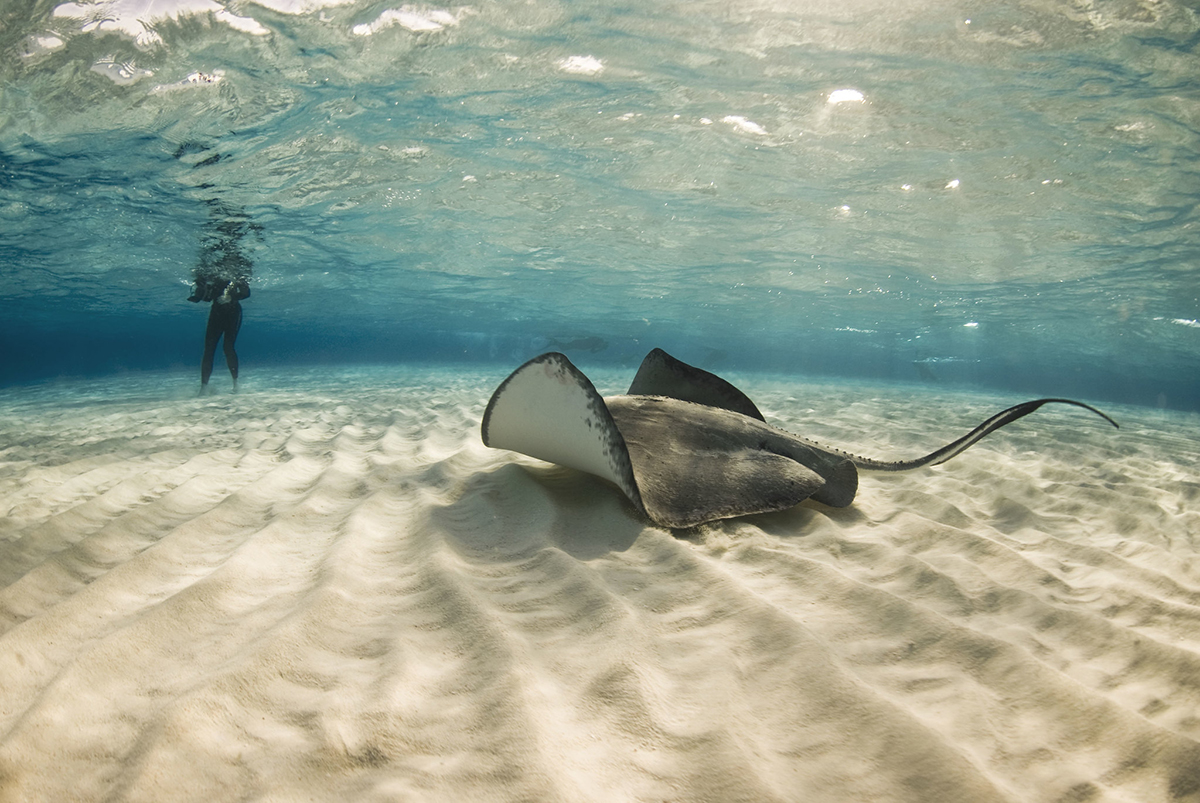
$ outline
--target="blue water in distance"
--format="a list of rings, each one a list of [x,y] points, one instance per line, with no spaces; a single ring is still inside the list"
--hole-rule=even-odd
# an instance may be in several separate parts
[[[515,0],[442,6],[371,0],[116,0],[70,3],[4,0],[0,20],[0,384],[162,369],[197,370],[208,304],[187,303],[192,272],[226,221],[248,221],[235,246],[254,266],[238,348],[245,378],[262,366],[461,361],[515,365],[545,350],[562,350],[581,363],[633,366],[654,345],[709,369],[850,377],[1200,408],[1200,20],[1181,0],[1066,3],[665,1],[630,4],[576,0]]]

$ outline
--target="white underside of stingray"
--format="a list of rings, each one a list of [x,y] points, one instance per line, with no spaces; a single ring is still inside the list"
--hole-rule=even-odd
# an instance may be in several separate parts
[[[941,463],[955,456],[991,432],[1053,401],[1086,408],[1117,426],[1108,416],[1081,402],[1064,399],[1040,399],[1015,406],[993,416],[963,438],[917,460],[894,462],[873,460],[825,448],[767,424],[753,403],[739,390],[721,378],[655,350],[646,356],[626,396],[601,397],[591,382],[563,354],[552,352],[536,357],[515,370],[494,392],[483,417],[482,434],[484,445],[509,450],[595,475],[617,485],[637,510],[662,527],[680,528],[729,517],[787,509],[808,498],[837,508],[851,504],[857,492],[857,468],[897,472]]]

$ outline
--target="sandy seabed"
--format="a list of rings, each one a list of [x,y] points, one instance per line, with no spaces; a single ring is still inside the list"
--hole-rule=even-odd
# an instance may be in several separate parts
[[[1107,405],[1120,431],[1074,408],[1044,408],[941,467],[896,475],[864,473],[857,503],[841,511],[814,505],[671,533],[641,521],[615,489],[589,476],[481,445],[478,427],[484,404],[505,369],[264,372],[245,381],[242,394],[192,398],[191,376],[141,376],[0,391],[0,801],[1048,801],[1200,801],[1200,416]],[[761,381],[746,387],[773,423],[839,447],[881,457],[912,457],[950,440],[1016,399],[912,388]],[[598,376],[602,392],[618,390],[625,373]]]

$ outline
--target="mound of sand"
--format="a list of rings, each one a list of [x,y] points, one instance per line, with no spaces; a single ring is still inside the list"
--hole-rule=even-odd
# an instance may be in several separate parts
[[[857,503],[844,511],[813,505],[672,534],[638,520],[616,490],[591,477],[481,446],[477,427],[485,401],[505,371],[415,371],[277,374],[249,378],[242,394],[189,399],[190,379],[153,377],[3,392],[0,409],[0,800],[829,801],[1159,801],[1200,799],[1200,417],[1101,405],[1123,424],[1119,433],[1080,411],[1048,408],[996,434],[945,466],[904,474],[864,474]],[[865,387],[762,382],[746,388],[773,421],[791,430],[872,456],[910,456],[951,439],[1015,399]]]

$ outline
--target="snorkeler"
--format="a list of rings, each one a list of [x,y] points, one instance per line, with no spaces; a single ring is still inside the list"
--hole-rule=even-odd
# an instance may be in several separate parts
[[[224,337],[223,350],[227,366],[232,376],[234,393],[237,389],[238,371],[238,359],[235,349],[236,340],[242,321],[242,310],[239,301],[250,296],[248,281],[244,278],[238,278],[232,281],[217,282],[203,281],[198,277],[192,294],[188,300],[193,302],[212,301],[206,328],[204,350],[201,368],[201,395],[205,394],[212,372],[217,343]]]
[[[235,345],[242,321],[241,300],[250,297],[249,279],[253,271],[253,266],[243,247],[243,239],[250,234],[258,234],[261,230],[241,208],[232,208],[217,199],[209,199],[210,221],[204,232],[199,262],[194,271],[194,283],[189,302],[212,302],[206,328],[204,349],[201,366],[201,395],[205,394],[212,372],[217,343],[223,339],[223,353],[233,381],[233,391],[237,391],[239,365]]]
[[[245,239],[249,236],[261,239],[262,226],[254,222],[243,207],[227,202],[210,180],[204,180],[197,188],[214,191],[202,201],[208,208],[208,220],[202,232],[199,258],[193,274],[194,282],[189,302],[212,302],[206,328],[204,349],[201,366],[201,395],[205,395],[212,372],[217,343],[223,339],[225,359],[233,380],[233,391],[237,391],[239,365],[235,345],[242,320],[241,300],[250,297],[249,280],[253,272],[253,264],[245,249]],[[189,141],[179,145],[173,157],[202,171],[227,159],[227,155],[216,152],[207,144]]]

